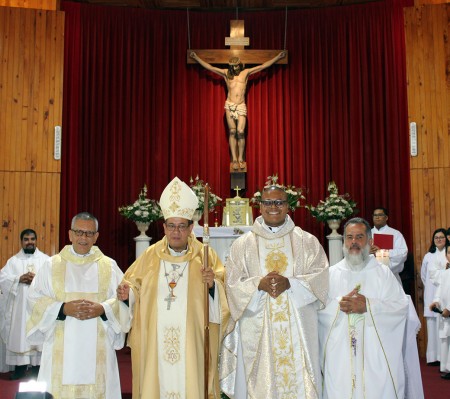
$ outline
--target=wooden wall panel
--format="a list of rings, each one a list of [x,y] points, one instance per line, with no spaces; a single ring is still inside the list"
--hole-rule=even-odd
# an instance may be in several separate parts
[[[422,319],[422,328],[419,335],[419,348],[423,357],[426,349],[426,324],[422,317],[423,313],[423,289],[420,279],[421,262],[431,243],[431,235],[436,228],[450,228],[450,76],[450,53],[449,32],[450,4],[440,4],[438,5],[421,5],[405,9],[405,23],[409,121],[417,123],[418,141],[418,157],[411,157],[411,187],[414,253],[416,276],[416,302],[419,315]]]
[[[24,228],[33,228],[38,233],[38,248],[48,254],[54,254],[58,252],[59,216],[59,198],[60,194],[59,187],[60,176],[55,173],[15,172],[6,172],[0,171],[0,183],[2,200],[0,204],[0,210],[2,217],[2,234],[1,249],[2,257],[1,261],[2,267],[6,262],[6,260],[20,249],[19,235]]]
[[[60,9],[60,0],[0,0],[0,6],[11,7],[27,8],[31,9],[52,10],[56,11]]]
[[[63,51],[64,43],[64,16],[62,12],[0,7],[0,109],[0,206],[1,228],[0,267],[4,265],[7,259],[19,250],[19,235],[23,229],[29,227],[36,229],[39,239],[39,247],[50,255],[59,251],[59,225],[60,161],[54,160],[54,127],[62,124]]]

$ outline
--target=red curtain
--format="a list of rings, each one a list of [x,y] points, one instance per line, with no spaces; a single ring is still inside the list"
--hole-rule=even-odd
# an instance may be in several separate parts
[[[186,65],[186,49],[224,48],[224,38],[229,35],[230,20],[237,18],[235,12],[166,11],[94,6],[62,1],[62,8],[66,14],[63,126],[63,155],[61,197],[61,246],[66,243],[71,216],[86,209],[96,215],[100,222],[99,246],[124,269],[133,261],[136,227],[118,214],[117,207],[134,201],[145,182],[148,186],[150,198],[158,199],[164,187],[175,175],[186,181],[197,174],[211,185],[213,192],[225,198],[230,197],[229,155],[223,106],[226,96],[226,86],[222,79],[197,65]],[[359,214],[370,221],[373,207],[382,205],[390,209],[390,225],[401,230],[411,246],[409,153],[403,17],[402,5],[394,0],[354,6],[311,10],[240,12],[238,18],[245,20],[245,32],[253,49],[283,49],[285,42],[289,55],[289,65],[276,65],[250,77],[247,90],[248,119],[246,156],[248,164],[247,197],[263,185],[267,176],[278,173],[281,183],[307,187],[307,203],[315,204],[326,196],[327,182],[335,180],[341,192],[348,192],[358,202]],[[328,228],[312,219],[303,208],[293,215],[297,224],[314,234],[324,243]],[[156,223],[149,231],[154,241],[162,237],[161,223]]]

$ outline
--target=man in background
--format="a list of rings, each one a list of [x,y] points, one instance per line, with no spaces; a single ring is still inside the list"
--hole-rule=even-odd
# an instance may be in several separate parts
[[[408,248],[405,240],[401,232],[388,226],[387,222],[389,218],[387,209],[383,207],[374,208],[373,215],[373,222],[374,226],[372,229],[372,236],[374,241],[377,242],[376,234],[388,235],[392,236],[392,241],[393,245],[391,249],[388,249],[388,256],[383,256],[383,252],[379,250],[387,249],[374,244],[371,245],[370,253],[377,257],[380,261],[388,266],[394,274],[399,283],[402,284],[400,274],[404,268],[404,264],[407,258]]]
[[[17,254],[10,258],[0,272],[0,288],[2,292],[1,298],[2,302],[1,307],[4,312],[4,318],[2,312],[1,336],[6,345],[6,364],[16,367],[10,377],[11,381],[26,377],[27,368],[31,365],[31,375],[37,376],[40,364],[42,347],[38,345],[30,345],[26,340],[26,300],[30,285],[34,278],[35,274],[49,257],[37,248],[37,233],[31,229],[26,229],[21,232],[20,237],[22,249]]]

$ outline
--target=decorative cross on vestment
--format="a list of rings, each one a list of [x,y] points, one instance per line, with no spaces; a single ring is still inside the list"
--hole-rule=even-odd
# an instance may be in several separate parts
[[[168,296],[163,300],[167,302],[167,310],[170,310],[171,306],[171,303],[175,301],[176,299],[176,297],[172,295],[172,292],[169,292]]]
[[[274,58],[282,51],[286,51],[286,56],[283,58],[277,61],[277,64],[288,64],[288,52],[285,50],[249,50],[244,49],[244,46],[249,45],[249,38],[244,37],[244,20],[230,20],[230,37],[225,38],[225,45],[230,47],[230,49],[207,49],[203,50],[199,49],[187,49],[187,64],[195,64],[196,62],[190,55],[192,51],[196,53],[203,60],[210,64],[228,64],[230,58],[235,57],[239,57],[242,63],[248,65],[254,65],[261,64]]]

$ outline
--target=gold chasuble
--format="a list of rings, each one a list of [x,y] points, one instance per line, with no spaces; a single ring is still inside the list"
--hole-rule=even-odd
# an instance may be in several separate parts
[[[315,237],[295,226],[290,217],[286,216],[286,222],[273,233],[263,223],[263,218],[259,217],[255,220],[252,231],[241,236],[233,243],[226,265],[226,289],[231,317],[221,351],[220,380],[222,390],[230,397],[252,399],[321,399],[321,376],[320,372],[317,311],[324,306],[328,289],[328,262],[323,248]],[[261,278],[274,271],[289,279],[290,287],[275,298],[258,288]]]
[[[135,302],[130,301],[133,317],[128,341],[132,354],[133,382],[133,398],[204,399],[204,314],[203,303],[204,288],[201,271],[203,263],[203,244],[192,235],[188,239],[188,252],[181,256],[171,256],[166,238],[148,248],[125,273],[124,280],[132,289]],[[209,249],[209,265],[215,272],[215,301],[219,301],[220,324],[210,323],[209,398],[220,399],[218,376],[218,351],[221,343],[222,327],[226,325],[229,315],[223,284],[224,271],[223,266],[214,251]]]

